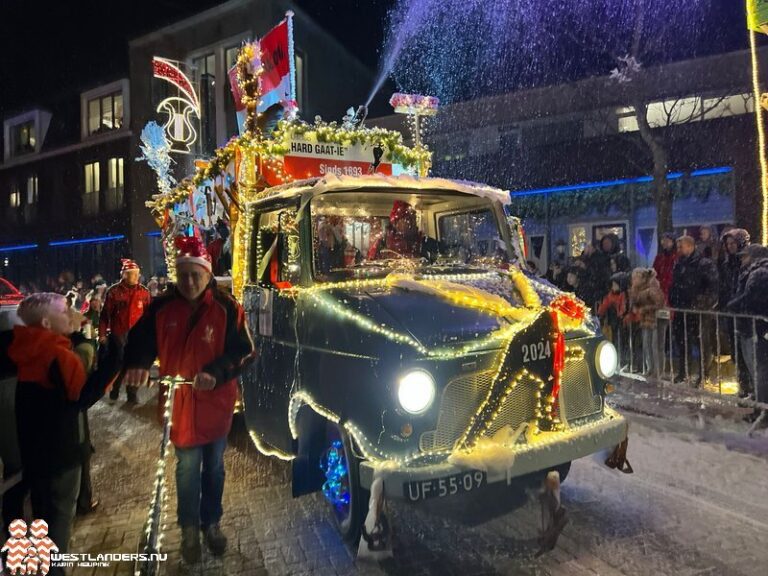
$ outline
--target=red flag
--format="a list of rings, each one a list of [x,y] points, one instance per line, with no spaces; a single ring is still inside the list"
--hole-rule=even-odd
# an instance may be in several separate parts
[[[270,31],[261,39],[260,43],[263,72],[261,78],[262,103],[258,108],[260,113],[273,105],[279,103],[286,104],[295,102],[295,92],[294,77],[295,71],[292,32],[292,15],[290,12],[287,18]]]
[[[265,94],[276,88],[280,85],[283,78],[289,74],[290,70],[288,48],[288,21],[284,20],[264,36],[260,42],[262,57],[263,72],[261,79],[262,93]]]

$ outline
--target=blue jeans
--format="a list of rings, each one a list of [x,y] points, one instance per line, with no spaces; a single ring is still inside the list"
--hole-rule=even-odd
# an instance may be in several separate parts
[[[182,527],[206,527],[219,522],[223,513],[222,502],[225,474],[223,456],[227,441],[227,436],[205,445],[188,448],[175,448],[177,459],[176,477],[177,491],[177,514],[178,524]]]

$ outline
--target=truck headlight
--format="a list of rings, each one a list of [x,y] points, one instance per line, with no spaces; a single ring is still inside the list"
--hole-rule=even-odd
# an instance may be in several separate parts
[[[428,409],[434,401],[435,393],[435,385],[434,380],[430,374],[424,370],[417,369],[409,372],[399,379],[397,392],[399,403],[404,410],[412,414],[418,414],[422,413]]]
[[[607,340],[600,343],[596,349],[595,358],[597,371],[601,378],[607,379],[613,376],[616,372],[618,365],[618,356],[615,346]]]

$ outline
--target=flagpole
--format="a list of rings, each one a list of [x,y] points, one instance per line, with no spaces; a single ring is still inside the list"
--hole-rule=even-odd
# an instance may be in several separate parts
[[[293,28],[293,20],[294,12],[289,9],[286,13],[286,18],[288,29],[288,47],[289,69],[289,78],[291,93],[291,100],[295,103],[298,109],[298,104],[296,94],[296,80],[295,57],[295,50]]]

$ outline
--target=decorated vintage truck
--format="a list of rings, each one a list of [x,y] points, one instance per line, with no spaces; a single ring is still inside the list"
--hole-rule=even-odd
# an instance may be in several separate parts
[[[178,206],[193,206],[204,188],[208,215],[220,213],[232,234],[232,292],[243,304],[259,356],[241,377],[245,424],[260,452],[292,463],[294,496],[322,490],[346,539],[355,540],[368,513],[366,538],[381,528],[381,502],[388,497],[413,502],[452,497],[531,474],[557,472],[564,478],[573,459],[626,445],[627,422],[604,402],[608,381],[618,367],[616,349],[603,338],[593,314],[580,302],[527,271],[519,227],[508,192],[482,184],[428,177],[430,154],[419,138],[419,119],[434,112],[435,100],[401,94],[392,99],[396,108],[415,116],[415,146],[405,146],[401,133],[365,126],[352,112],[342,124],[282,119],[269,131],[256,113],[258,70],[246,45],[238,62],[238,76],[248,113],[244,134],[231,140],[208,162],[199,164],[195,175],[174,187],[163,181],[165,150],[148,132],[144,137],[146,158],[157,168],[161,191],[148,204],[162,228],[166,246],[195,220],[179,214]],[[612,465],[623,466],[622,449],[615,450]],[[206,224],[199,224],[195,233],[206,234]]]
[[[483,185],[439,179],[372,175],[315,178],[272,188],[261,198],[245,205],[245,217],[253,229],[244,255],[248,266],[242,299],[261,356],[242,378],[246,422],[252,438],[264,453],[293,461],[294,495],[321,489],[333,507],[341,531],[350,539],[357,537],[374,477],[382,478],[385,497],[416,501],[453,496],[534,472],[557,470],[564,479],[572,460],[622,443],[627,433],[625,419],[604,404],[607,381],[616,369],[616,352],[583,304],[527,272],[508,217],[509,194]],[[400,217],[415,223],[415,235],[398,234]]]

